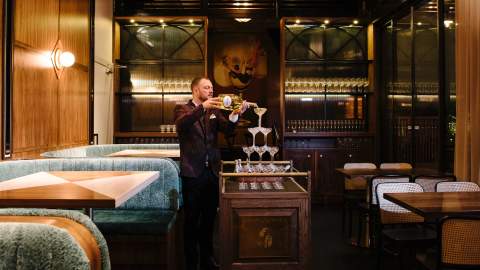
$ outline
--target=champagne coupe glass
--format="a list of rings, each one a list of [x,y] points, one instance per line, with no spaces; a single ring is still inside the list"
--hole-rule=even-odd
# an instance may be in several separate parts
[[[260,131],[259,127],[251,127],[253,128],[248,128],[248,130],[252,135],[253,137],[253,141],[252,146],[255,146],[255,137],[258,132],[260,132]]]
[[[277,152],[278,154],[279,148],[278,146],[272,146],[268,148],[268,151],[270,155],[271,160],[270,167],[271,167],[273,172],[276,170],[275,165],[273,163],[275,158],[274,157]]]
[[[260,128],[259,127],[260,131],[264,136],[264,144],[266,147],[267,143],[268,135],[271,131],[273,129],[269,128],[261,127]]]
[[[261,122],[263,114],[265,114],[267,110],[267,108],[263,108],[257,107],[258,108],[254,108],[254,112],[258,115],[259,118],[258,127],[261,127]]]
[[[259,156],[259,161],[262,161],[262,158],[267,149],[266,148],[265,146],[254,146],[255,153],[256,152],[257,152]],[[263,170],[263,166],[260,162],[259,164],[255,166],[255,171],[258,172],[262,172]]]
[[[250,163],[250,156],[254,151],[254,147],[252,146],[243,146],[242,149],[247,155],[247,166],[246,164],[248,172],[251,172]]]

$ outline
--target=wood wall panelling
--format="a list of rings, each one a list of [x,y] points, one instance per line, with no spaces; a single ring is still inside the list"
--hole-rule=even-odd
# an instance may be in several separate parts
[[[12,152],[17,153],[31,151],[37,148],[47,148],[56,144],[57,140],[57,117],[58,113],[57,106],[57,79],[52,67],[49,64],[49,57],[28,49],[15,46],[14,51],[13,93],[12,120],[12,131],[13,135]]]
[[[89,49],[90,51],[89,0],[16,0],[15,4],[14,25],[14,44],[12,124],[12,155],[13,159],[22,158],[32,158],[45,151],[66,147],[88,144],[89,90]],[[56,77],[50,58],[53,49],[59,37],[62,42],[63,49],[72,52],[76,58],[76,64],[72,67],[66,68],[60,78]]]
[[[58,24],[59,4],[59,0],[16,0],[14,8],[14,40],[28,45],[31,47],[48,53],[53,49],[58,38]]]
[[[78,68],[74,67],[65,70],[60,81],[58,96],[58,120],[59,130],[58,146],[65,147],[74,144],[88,144],[88,121],[89,117],[88,104],[89,100],[88,85],[88,72]]]
[[[4,149],[3,148],[3,141],[4,143],[3,134],[3,99],[4,101],[3,92],[4,94],[3,85],[3,77],[4,72],[3,67],[4,55],[3,40],[4,36],[3,35],[4,31],[3,30],[4,26],[3,21],[4,16],[3,7],[3,1],[0,1],[1,2],[0,7],[0,18],[2,18],[2,23],[1,25],[2,27],[0,31],[0,40],[2,40],[2,42],[0,42],[0,63],[2,63],[0,66],[0,75],[1,73],[0,80],[0,149]],[[1,159],[3,158],[3,154],[0,158]],[[1,150],[0,151],[1,154]]]
[[[72,52],[75,56],[76,60],[76,64],[81,64],[88,68],[89,60],[89,39],[89,0],[61,0],[60,8],[59,31],[60,31],[59,36],[65,50]]]

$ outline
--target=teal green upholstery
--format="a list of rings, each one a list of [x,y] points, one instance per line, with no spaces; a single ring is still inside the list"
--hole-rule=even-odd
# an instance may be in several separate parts
[[[142,235],[160,235],[168,233],[172,228],[176,221],[176,211],[161,211],[150,209],[146,210],[100,210],[95,212],[94,219],[100,230],[113,234]]]
[[[159,209],[178,210],[181,202],[181,180],[180,182],[178,167],[174,165],[175,163],[169,159],[133,158],[72,158],[70,159],[52,159],[30,160],[23,160],[0,162],[0,181],[6,180],[22,176],[41,171],[63,171],[67,170],[80,171],[159,171],[160,175],[158,179],[119,207],[123,209]]]
[[[85,171],[102,171],[106,170],[121,171],[159,171],[160,175],[154,182],[119,207],[113,210],[97,209],[94,210],[94,220],[103,233],[111,233],[103,229],[115,228],[115,231],[120,231],[129,232],[138,225],[148,231],[168,231],[176,217],[176,212],[179,208],[181,204],[181,183],[179,175],[178,167],[169,159],[133,158],[72,158],[68,159],[57,159],[23,160],[0,162],[0,181],[14,178],[41,171],[62,171],[66,170]],[[152,226],[152,229],[145,227]],[[127,219],[122,219],[123,215]],[[134,223],[138,220],[138,224]]]
[[[179,149],[179,144],[104,144],[102,145],[90,145],[53,151],[42,153],[41,156],[49,158],[69,158],[102,157],[120,151],[130,149]]]
[[[45,224],[6,222],[0,224],[0,269],[90,269],[88,258],[76,241],[68,232],[57,227]],[[84,225],[92,234],[95,238],[100,250],[102,269],[107,270],[111,268],[107,244],[103,236],[93,222],[86,216],[76,211],[43,209],[16,209],[8,208],[6,209],[0,209],[0,215],[27,216],[45,216],[62,217],[70,219]]]

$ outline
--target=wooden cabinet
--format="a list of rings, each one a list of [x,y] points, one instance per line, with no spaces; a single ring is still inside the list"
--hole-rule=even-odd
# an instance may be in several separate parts
[[[343,177],[336,173],[335,168],[343,167],[344,164],[350,162],[373,162],[373,152],[374,146],[372,137],[341,137],[339,138],[311,138],[307,139],[303,138],[288,138],[286,142],[286,146],[284,150],[284,159],[293,161],[294,166],[300,170],[310,170],[312,179],[311,188],[311,197],[313,203],[321,203],[325,204],[334,203],[339,203],[342,199],[343,185]]]
[[[223,162],[220,177],[220,234],[222,238],[220,245],[220,253],[221,270],[274,270],[278,269],[291,270],[297,270],[310,269],[310,223],[310,206],[308,189],[301,188],[296,182],[306,182],[308,187],[309,177],[308,173],[302,172],[270,173],[261,173],[254,176],[243,173],[230,173],[234,170],[225,170],[227,162]],[[260,184],[265,182],[282,183],[283,188],[265,189]],[[259,184],[259,188],[242,188],[240,183],[255,183]],[[230,166],[234,162],[229,162]]]

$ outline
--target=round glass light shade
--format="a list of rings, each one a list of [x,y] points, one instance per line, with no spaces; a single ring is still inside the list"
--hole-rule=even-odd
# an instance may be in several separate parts
[[[59,58],[60,65],[63,67],[71,67],[75,62],[75,56],[70,52],[62,52]]]

